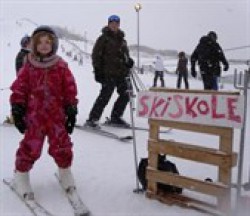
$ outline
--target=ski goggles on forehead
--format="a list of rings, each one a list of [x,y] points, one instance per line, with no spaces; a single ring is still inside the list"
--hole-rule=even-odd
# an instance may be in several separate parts
[[[112,16],[110,16],[108,20],[108,22],[118,22],[119,23],[120,22],[120,18],[118,16],[114,15]]]

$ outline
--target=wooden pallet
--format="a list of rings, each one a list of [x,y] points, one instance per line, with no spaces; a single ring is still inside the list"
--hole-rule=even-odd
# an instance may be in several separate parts
[[[149,198],[158,200],[159,201],[165,204],[170,205],[175,205],[186,208],[194,209],[204,213],[208,213],[208,214],[216,216],[228,216],[227,214],[218,209],[216,205],[201,201],[182,194],[177,194],[165,193],[161,191],[158,191],[160,192],[156,195],[149,192],[147,192],[146,196]]]

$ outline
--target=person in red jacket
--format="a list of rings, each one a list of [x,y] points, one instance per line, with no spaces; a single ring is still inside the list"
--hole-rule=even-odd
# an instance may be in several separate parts
[[[72,133],[75,125],[77,112],[77,87],[73,76],[66,62],[60,56],[56,55],[58,47],[58,37],[52,28],[48,26],[41,26],[35,29],[31,37],[32,44],[31,51],[28,55],[25,65],[20,69],[18,77],[11,86],[12,93],[10,97],[11,110],[16,128],[25,136],[21,141],[16,153],[15,170],[13,184],[19,194],[26,199],[32,199],[34,196],[30,184],[29,173],[35,162],[41,155],[42,150],[45,138],[46,136],[49,144],[48,152],[54,159],[59,168],[59,175],[65,188],[74,187],[74,181],[70,169],[72,162],[73,155],[72,150],[72,143],[69,134]]]

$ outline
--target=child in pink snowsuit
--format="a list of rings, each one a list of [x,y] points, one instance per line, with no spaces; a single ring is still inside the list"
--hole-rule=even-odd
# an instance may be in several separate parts
[[[48,137],[49,148],[48,152],[54,159],[59,168],[59,176],[65,180],[65,187],[74,186],[74,184],[70,169],[72,162],[73,155],[72,150],[72,143],[69,134],[71,134],[75,125],[77,112],[77,89],[75,80],[66,62],[56,54],[58,47],[58,38],[53,29],[48,26],[39,26],[33,33],[31,39],[32,43],[31,48],[31,52],[28,56],[27,61],[20,71],[18,76],[11,87],[12,93],[10,97],[11,109],[15,124],[17,128],[24,136],[16,153],[14,184],[20,194],[24,196],[32,194],[29,179],[29,172],[36,160],[38,160],[41,154],[45,138]]]

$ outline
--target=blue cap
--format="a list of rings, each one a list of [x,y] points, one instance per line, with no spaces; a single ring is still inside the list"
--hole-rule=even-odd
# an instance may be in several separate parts
[[[120,17],[116,15],[111,15],[110,17],[109,15],[108,22],[116,22],[120,23]]]

